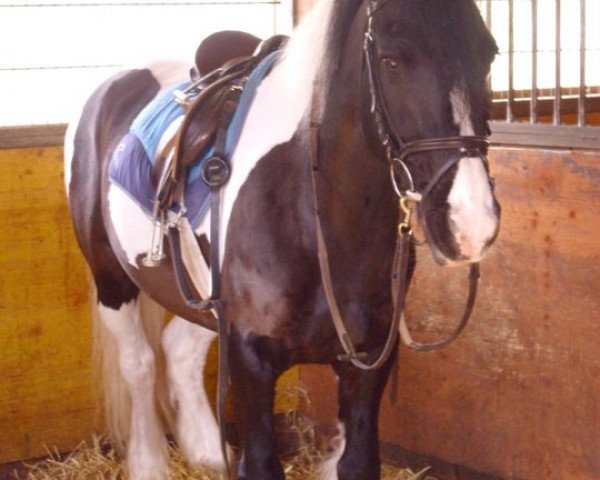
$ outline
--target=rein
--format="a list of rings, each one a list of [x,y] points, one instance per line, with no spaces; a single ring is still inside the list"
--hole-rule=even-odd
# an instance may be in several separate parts
[[[380,76],[374,65],[375,41],[372,29],[372,17],[387,1],[370,0],[367,13],[367,26],[363,48],[368,74],[371,99],[371,111],[376,125],[379,139],[385,150],[393,188],[399,199],[400,221],[398,225],[391,272],[391,286],[393,302],[393,311],[389,332],[385,343],[377,358],[371,363],[366,363],[362,360],[369,355],[365,352],[358,352],[345,325],[334,291],[328,253],[319,212],[318,184],[319,162],[319,114],[318,83],[313,84],[310,127],[311,133],[311,178],[316,209],[316,225],[319,265],[326,298],[337,335],[345,353],[338,356],[338,361],[349,361],[358,368],[364,370],[374,370],[384,365],[397,344],[398,334],[407,346],[417,351],[432,351],[447,345],[456,339],[465,328],[471,316],[475,302],[480,274],[478,263],[471,264],[469,276],[469,292],[464,312],[458,324],[448,337],[432,343],[420,343],[413,340],[403,314],[408,284],[408,261],[412,234],[411,223],[414,204],[423,201],[443,177],[466,155],[476,156],[482,159],[487,168],[486,155],[489,141],[479,136],[461,136],[425,139],[407,142],[395,136],[389,126],[389,115],[386,110]],[[450,160],[438,170],[422,192],[417,192],[406,160],[412,155],[439,150],[456,150],[461,154]],[[395,175],[398,168],[409,184],[409,189],[401,189]]]

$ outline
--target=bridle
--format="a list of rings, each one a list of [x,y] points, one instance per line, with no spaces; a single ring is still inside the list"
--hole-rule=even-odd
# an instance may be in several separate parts
[[[311,112],[311,157],[313,190],[317,209],[316,220],[319,263],[325,294],[337,335],[345,353],[338,356],[338,360],[350,362],[361,370],[374,370],[384,365],[397,344],[398,333],[406,345],[417,351],[430,351],[443,347],[457,338],[468,322],[475,302],[479,273],[478,263],[471,264],[469,277],[470,281],[469,292],[463,316],[454,331],[445,339],[429,344],[418,343],[413,340],[406,324],[403,313],[408,281],[408,267],[412,238],[411,222],[414,205],[425,200],[442,178],[466,156],[481,158],[488,172],[486,155],[489,143],[484,136],[459,136],[423,139],[406,142],[396,135],[390,127],[390,116],[387,110],[381,79],[377,68],[375,39],[371,20],[377,11],[390,0],[368,0],[367,15],[367,26],[364,36],[363,52],[368,75],[371,110],[379,140],[385,151],[386,161],[389,166],[392,186],[399,200],[400,221],[398,225],[396,243],[392,265],[391,285],[393,302],[392,321],[386,342],[377,358],[371,363],[362,362],[368,353],[357,351],[346,328],[335,296],[325,241],[318,209],[317,176],[319,169],[319,143],[318,96],[314,93]],[[460,154],[448,160],[434,175],[421,192],[417,191],[407,161],[411,156],[427,152],[455,150]],[[425,221],[423,225],[427,233],[427,226]]]
[[[367,26],[364,38],[363,50],[368,77],[371,106],[370,110],[374,120],[379,140],[385,150],[387,162],[390,166],[391,176],[394,189],[400,198],[405,198],[414,202],[421,202],[428,196],[439,181],[466,155],[482,158],[487,171],[487,160],[486,155],[489,145],[488,140],[482,136],[458,136],[435,138],[428,138],[406,142],[395,134],[390,126],[390,116],[387,108],[380,75],[376,65],[376,45],[372,22],[374,15],[391,0],[370,0],[367,9]],[[447,151],[454,150],[461,154],[448,161],[430,180],[421,193],[416,191],[410,170],[406,162],[408,158],[414,155],[439,150]],[[408,188],[404,189],[400,188],[397,176],[398,171],[405,177]]]

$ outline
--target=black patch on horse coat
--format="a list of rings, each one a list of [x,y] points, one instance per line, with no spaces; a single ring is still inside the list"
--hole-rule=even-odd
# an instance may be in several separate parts
[[[102,205],[102,192],[106,192],[108,163],[114,149],[122,137],[128,130],[137,113],[153,98],[160,89],[160,85],[148,69],[123,71],[103,83],[92,95],[84,106],[75,135],[71,182],[69,186],[70,207],[77,239],[81,249],[89,264],[97,287],[98,301],[104,305],[115,309],[137,297],[139,289],[129,278],[122,268],[111,246],[106,228]]]

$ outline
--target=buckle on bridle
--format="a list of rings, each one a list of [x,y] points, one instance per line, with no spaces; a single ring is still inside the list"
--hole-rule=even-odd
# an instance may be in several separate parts
[[[401,221],[398,226],[398,233],[401,235],[405,235],[410,236],[412,233],[412,228],[411,224],[412,220],[412,208],[409,203],[411,201],[406,197],[402,197],[399,201],[400,210],[403,214],[403,217]]]
[[[339,354],[337,357],[338,361],[347,361],[360,360],[365,358],[369,355],[365,352],[357,352],[351,339],[348,333],[345,333],[341,338],[342,343],[344,350],[347,353]]]

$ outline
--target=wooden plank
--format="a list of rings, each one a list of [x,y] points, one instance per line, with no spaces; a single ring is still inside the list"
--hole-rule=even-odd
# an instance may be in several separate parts
[[[600,329],[600,154],[591,152],[541,151],[522,149],[492,149],[491,160],[503,213],[501,231],[492,253],[483,263],[480,292],[471,324],[456,343],[439,352],[423,354],[402,349],[399,378],[399,400],[394,406],[385,395],[380,425],[383,442],[503,478],[592,480],[600,477],[600,382],[600,355],[597,347]],[[407,317],[418,341],[439,338],[452,329],[467,295],[466,269],[442,269],[432,262],[428,251],[420,249],[419,263],[409,298]],[[331,405],[332,387],[322,384],[319,373],[301,371],[301,378],[313,391],[314,411],[330,421],[336,407]]]
[[[56,125],[40,125],[26,126],[0,127],[0,149],[10,149],[35,147],[58,146],[63,144],[66,129],[66,125],[62,124]]]
[[[557,148],[564,149],[571,148],[600,150],[600,128],[596,126],[579,127],[574,125],[561,125],[513,123],[495,121],[491,122],[492,133],[490,140],[494,146],[514,146],[546,148]],[[569,117],[565,116],[564,121]]]

